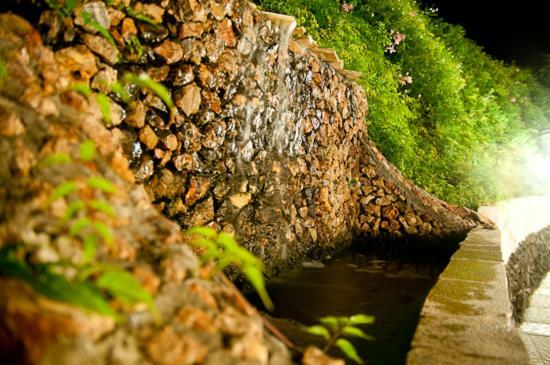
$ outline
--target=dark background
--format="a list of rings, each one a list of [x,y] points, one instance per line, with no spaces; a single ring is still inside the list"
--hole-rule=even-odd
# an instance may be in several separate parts
[[[462,25],[465,29],[468,37],[484,47],[485,51],[495,58],[503,60],[509,63],[514,62],[519,65],[536,68],[540,66],[543,54],[550,54],[550,11],[544,9],[550,7],[550,1],[546,0],[499,1],[489,0],[423,0],[424,6],[431,6],[439,9],[438,14],[448,22]]]

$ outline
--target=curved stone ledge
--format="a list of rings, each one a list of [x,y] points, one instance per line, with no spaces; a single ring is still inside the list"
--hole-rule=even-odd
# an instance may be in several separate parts
[[[545,276],[550,270],[550,225],[540,231],[529,235],[520,243],[518,247],[508,260],[506,268],[510,295],[513,307],[514,319],[519,323],[523,322],[523,315],[530,303],[530,297],[540,285]]]
[[[511,305],[509,300],[505,266],[501,256],[499,230],[476,229],[471,231],[451,259],[449,264],[428,296],[421,313],[421,318],[412,343],[412,348],[407,357],[407,365],[479,364],[529,364],[528,356],[517,330],[513,325]]]

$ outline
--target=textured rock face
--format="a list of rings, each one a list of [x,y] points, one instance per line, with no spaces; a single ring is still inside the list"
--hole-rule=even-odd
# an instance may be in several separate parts
[[[327,63],[318,57],[320,50],[308,52],[303,43],[291,41],[292,52],[287,53],[291,29],[257,11],[251,3],[239,0],[208,1],[172,0],[153,4],[131,3],[151,19],[163,20],[154,26],[97,1],[87,2],[83,7],[108,29],[115,42],[116,48],[84,24],[75,28],[82,20],[67,18],[63,23],[54,12],[44,12],[41,18],[49,42],[57,50],[55,54],[61,65],[72,73],[75,82],[92,81],[91,86],[101,92],[100,80],[120,78],[125,70],[146,74],[169,88],[177,108],[172,112],[151,92],[131,90],[133,101],[111,123],[132,163],[138,183],[143,183],[156,206],[184,228],[194,225],[212,225],[221,230],[237,233],[241,242],[271,267],[285,267],[312,253],[332,250],[360,235],[370,238],[438,236],[470,229],[475,222],[464,218],[469,212],[448,206],[407,183],[368,140],[365,122],[367,103],[363,90]],[[118,106],[116,96],[112,105]]]
[[[510,296],[513,308],[514,319],[519,323],[523,322],[523,317],[525,310],[529,305],[530,297],[539,286],[550,269],[550,227],[546,227],[538,232],[530,234],[521,242],[516,250],[510,257],[506,266]]]
[[[9,266],[2,261],[0,280],[0,360],[10,364],[247,364],[290,364],[290,356],[284,347],[267,333],[259,315],[224,277],[201,265],[179,226],[162,216],[152,205],[142,186],[136,186],[127,158],[122,154],[117,134],[109,131],[94,109],[92,97],[86,98],[66,88],[72,73],[57,62],[53,51],[42,44],[41,37],[28,22],[11,14],[0,14],[0,56],[8,71],[0,90],[0,124],[7,127],[0,138],[0,249],[17,242],[24,255],[19,261],[36,265],[53,263],[60,272],[73,280],[84,254],[82,237],[71,235],[63,221],[64,214],[75,201],[102,201],[112,208],[112,214],[88,213],[90,219],[101,221],[112,233],[112,245],[98,244],[95,260],[99,263],[123,269],[134,277],[154,299],[162,322],[157,321],[143,305],[118,302],[116,309],[124,320],[120,322],[40,295],[27,283],[4,275]],[[93,140],[99,153],[89,161],[78,160],[79,144],[86,140]],[[177,179],[166,170],[165,175],[154,176],[168,186],[166,194],[183,194]],[[79,188],[70,195],[51,200],[52,192],[59,184],[73,181]],[[112,188],[111,193],[90,189],[85,180],[91,176],[104,178]],[[46,164],[44,158],[61,153],[72,157],[71,162]],[[204,194],[203,180],[196,180],[196,192],[187,196],[191,201]],[[117,300],[108,298],[110,305]]]

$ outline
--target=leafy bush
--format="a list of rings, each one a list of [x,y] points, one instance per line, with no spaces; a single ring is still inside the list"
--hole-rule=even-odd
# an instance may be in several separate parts
[[[474,207],[491,201],[534,192],[542,187],[528,184],[529,178],[522,176],[521,156],[517,155],[533,135],[533,130],[549,127],[550,93],[536,81],[531,72],[493,59],[477,45],[466,38],[464,30],[459,26],[448,24],[438,17],[433,9],[422,9],[415,0],[354,0],[352,11],[338,0],[257,0],[258,4],[265,10],[293,15],[323,47],[334,48],[345,62],[346,68],[361,71],[363,75],[358,81],[365,89],[369,102],[369,133],[387,158],[397,166],[406,176],[425,189],[450,202]]]
[[[339,316],[328,316],[320,319],[320,324],[305,328],[305,331],[311,334],[322,337],[326,342],[326,347],[322,350],[326,353],[333,347],[338,347],[346,357],[360,364],[365,363],[358,354],[353,344],[343,337],[360,338],[366,340],[373,340],[375,339],[356,326],[370,324],[374,323],[374,317],[362,314],[358,314],[349,317]]]
[[[215,229],[208,227],[193,227],[186,232],[193,237],[193,244],[202,250],[201,260],[204,264],[213,263],[217,271],[221,271],[231,265],[238,267],[244,276],[256,291],[265,307],[269,310],[274,310],[274,304],[270,298],[265,286],[264,274],[264,266],[261,261],[247,250],[238,244],[233,235],[223,232],[217,233]]]

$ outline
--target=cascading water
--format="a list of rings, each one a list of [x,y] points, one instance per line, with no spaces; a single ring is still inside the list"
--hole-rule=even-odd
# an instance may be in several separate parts
[[[288,197],[284,180],[285,171],[278,162],[282,159],[293,156],[302,144],[303,134],[299,122],[294,129],[289,127],[297,119],[290,107],[289,90],[293,85],[289,75],[289,43],[296,25],[295,18],[265,13],[269,19],[266,23],[268,27],[278,28],[278,40],[268,49],[259,49],[257,38],[261,35],[262,29],[254,28],[254,34],[250,35],[252,46],[248,57],[254,65],[249,72],[258,85],[270,85],[260,93],[248,90],[244,121],[240,126],[232,145],[235,156],[235,172],[232,179],[232,196],[240,195],[246,202],[254,193],[254,200],[262,207],[260,216],[250,217],[242,214],[246,207],[233,204],[232,224],[238,234],[244,229],[242,220],[254,219],[269,223],[273,229],[268,232],[271,243],[277,245],[280,258],[285,260],[287,255],[287,242],[293,238],[288,220],[280,207]],[[253,252],[266,260],[264,251],[262,247],[259,252]],[[255,240],[261,240],[263,237],[251,237]],[[250,90],[259,90],[255,87]]]

